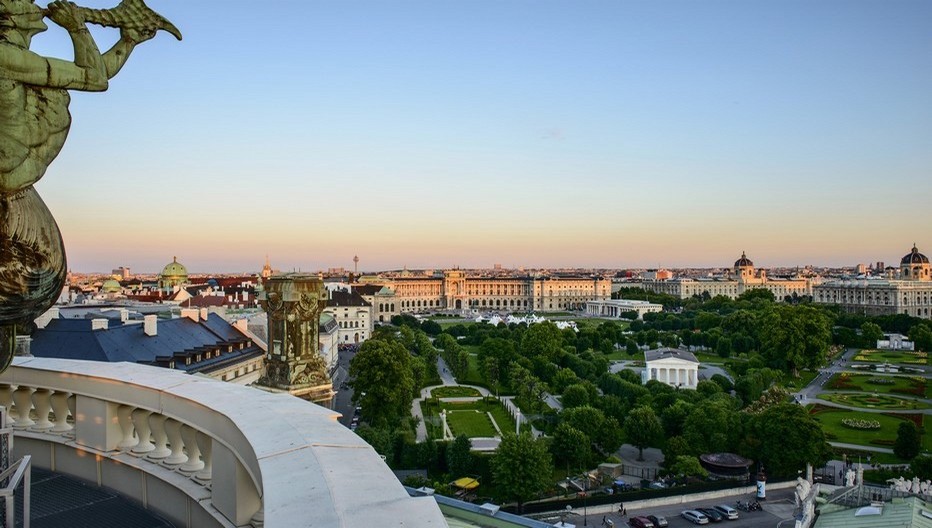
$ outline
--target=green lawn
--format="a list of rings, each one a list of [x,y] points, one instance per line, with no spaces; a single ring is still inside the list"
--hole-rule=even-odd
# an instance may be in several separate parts
[[[447,386],[445,387],[440,387],[436,388],[431,391],[431,396],[437,398],[475,397],[481,396],[478,390],[470,387],[456,386]]]
[[[907,394],[923,398],[932,398],[932,384],[928,384],[924,378],[918,377],[873,375],[869,374],[853,374],[844,373],[834,375],[825,386],[829,390],[859,391],[871,393],[896,394]]]
[[[441,410],[448,410],[448,423],[454,435],[465,434],[470,437],[488,437],[497,435],[486,413],[490,413],[502,431],[515,431],[516,425],[514,421],[498,400],[481,400],[473,402],[442,402],[432,399],[422,403],[422,410],[425,416],[425,424],[431,437],[442,438],[442,433],[439,429],[439,414]]]
[[[792,390],[798,390],[808,385],[818,374],[817,372],[805,370],[799,371],[800,377],[795,379],[789,376],[784,379],[783,387]]]
[[[871,413],[825,407],[826,406],[809,406],[810,413],[816,421],[820,422],[828,440],[833,441],[868,446],[891,448],[896,438],[898,426],[907,417],[903,414],[901,418],[881,413]],[[864,430],[854,429],[842,424],[842,420],[847,418],[861,420],[878,421],[881,425],[880,429],[872,430]],[[923,449],[932,451],[932,436],[927,431],[923,436]],[[914,415],[923,420],[923,415]]]
[[[486,413],[478,410],[456,410],[447,412],[447,422],[454,436],[458,436],[464,434],[469,437],[492,437],[498,435],[488,416]]]
[[[862,408],[892,410],[910,410],[926,409],[930,406],[918,401],[905,399],[887,395],[877,395],[861,393],[853,394],[838,394],[826,393],[819,396],[822,399],[836,403]]]
[[[888,363],[898,365],[926,365],[928,356],[926,352],[887,351],[865,349],[859,352],[852,360],[856,362],[867,363]]]

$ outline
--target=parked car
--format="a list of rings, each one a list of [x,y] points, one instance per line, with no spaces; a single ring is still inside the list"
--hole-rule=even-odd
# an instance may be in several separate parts
[[[664,516],[648,515],[647,518],[658,528],[668,528],[668,523]]]
[[[719,505],[713,506],[713,510],[714,509],[723,515],[730,520],[737,520],[739,517],[738,511],[730,506],[723,504]]]
[[[699,511],[695,510],[686,510],[682,512],[680,516],[694,524],[701,525],[709,523],[709,518]]]
[[[722,522],[726,517],[716,510],[712,508],[697,508],[698,511],[702,513],[708,517],[711,522]]]
[[[655,528],[655,525],[646,517],[640,516],[630,518],[628,525],[632,528]]]

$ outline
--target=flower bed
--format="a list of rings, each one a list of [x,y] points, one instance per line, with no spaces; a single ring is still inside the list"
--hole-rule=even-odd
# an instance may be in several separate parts
[[[883,378],[875,377],[867,380],[866,382],[871,384],[882,385],[893,385],[896,383],[895,380],[888,378]]]
[[[875,420],[867,420],[846,418],[841,421],[844,426],[854,429],[863,430],[875,430],[881,428],[880,422]]]

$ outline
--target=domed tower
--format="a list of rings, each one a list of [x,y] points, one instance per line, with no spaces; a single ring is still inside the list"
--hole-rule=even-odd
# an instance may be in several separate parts
[[[158,285],[159,289],[173,289],[188,282],[188,275],[186,267],[177,261],[177,257],[173,257],[173,262],[166,265],[163,269],[159,276]]]
[[[900,269],[902,278],[906,280],[925,281],[932,281],[932,269],[930,266],[929,259],[923,254],[919,252],[915,244],[910,252],[901,259],[901,264]]]
[[[746,257],[745,252],[742,252],[742,256],[734,263],[734,272],[739,281],[745,281],[754,277],[754,265],[752,261]]]

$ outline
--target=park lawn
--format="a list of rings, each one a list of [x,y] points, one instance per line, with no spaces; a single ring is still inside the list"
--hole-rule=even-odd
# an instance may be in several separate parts
[[[486,413],[478,410],[455,410],[447,412],[447,422],[454,436],[465,435],[471,438],[476,437],[492,437],[498,434]]]
[[[738,358],[723,358],[718,355],[713,353],[699,352],[693,352],[697,360],[702,364],[723,364],[727,360],[735,360]]]
[[[905,376],[887,376],[867,374],[853,374],[844,373],[833,375],[825,387],[828,390],[861,391],[871,393],[896,394],[896,395],[909,394],[913,396],[925,398],[932,398],[932,384],[928,384],[924,378]],[[894,383],[871,383],[871,380],[889,380]]]
[[[840,404],[863,408],[890,410],[913,410],[926,409],[930,407],[929,405],[919,401],[901,398],[889,395],[875,395],[864,393],[856,393],[852,394],[844,393],[826,393],[819,396],[822,399]]]
[[[783,384],[785,388],[793,390],[798,390],[805,387],[812,382],[812,381],[818,374],[816,371],[802,370],[799,373],[800,377],[795,379],[789,376],[785,379]]]
[[[853,361],[863,363],[888,363],[898,365],[926,365],[928,356],[927,352],[917,352],[895,351],[865,349],[860,351],[854,356]]]
[[[459,383],[485,386],[486,384],[485,379],[479,371],[477,355],[474,353],[470,353],[468,359],[468,369],[464,379],[458,379]]]
[[[817,412],[813,413],[813,406],[809,406],[810,414],[814,419],[820,423],[829,441],[868,446],[891,448],[896,438],[899,425],[903,420],[887,414],[863,412],[819,406],[815,407]],[[842,424],[842,420],[846,418],[865,420],[876,420],[881,424],[881,428],[876,430],[860,430],[851,428]],[[927,431],[923,434],[922,447],[925,451],[932,449],[932,435]]]
[[[474,397],[480,397],[481,395],[479,391],[471,387],[457,386],[445,386],[443,387],[438,387],[431,390],[431,397],[440,398]]]
[[[425,416],[425,422],[433,423],[433,418],[438,417],[441,410],[448,410],[448,422],[454,435],[458,435],[461,431],[454,427],[454,421],[462,420],[464,422],[459,426],[467,428],[462,433],[471,437],[475,436],[488,437],[497,435],[486,414],[491,413],[493,418],[503,432],[515,430],[516,425],[514,420],[499,401],[493,400],[479,400],[472,402],[438,402],[434,399],[421,405]],[[481,425],[473,425],[484,421],[491,430],[491,434]],[[437,436],[442,435],[440,431],[434,430]],[[480,413],[466,412],[476,410]],[[471,434],[483,432],[483,434]],[[481,415],[482,419],[476,418]]]

